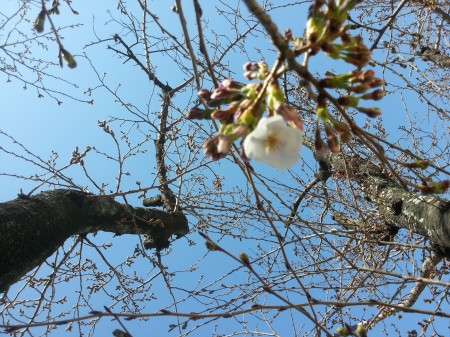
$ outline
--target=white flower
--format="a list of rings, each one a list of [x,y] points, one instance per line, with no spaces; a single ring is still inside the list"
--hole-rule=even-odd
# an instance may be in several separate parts
[[[302,130],[287,126],[282,116],[277,115],[269,118],[261,118],[257,126],[244,140],[243,145],[246,156],[250,159],[254,159],[268,164],[278,169],[286,169],[294,165],[300,158],[299,154],[302,138]]]

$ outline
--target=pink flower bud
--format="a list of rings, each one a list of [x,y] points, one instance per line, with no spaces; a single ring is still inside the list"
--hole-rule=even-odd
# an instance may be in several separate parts
[[[371,118],[375,118],[379,116],[381,113],[380,109],[378,108],[369,108],[357,107],[357,109],[358,111],[363,113],[367,115],[367,116]]]
[[[326,130],[328,148],[333,152],[336,153],[340,151],[340,145],[338,139],[335,134],[334,131],[331,126],[327,122],[325,125],[325,132]]]
[[[274,108],[277,113],[283,117],[285,121],[289,122],[292,126],[303,131],[303,125],[299,118],[298,113],[293,109],[288,106],[284,103],[276,102]]]
[[[236,111],[238,106],[236,105],[232,105],[227,109],[223,110],[219,110],[219,109],[213,111],[211,115],[211,118],[219,120],[220,122],[228,124],[228,123],[232,123],[234,118],[234,114]]]
[[[372,92],[361,96],[361,99],[370,100],[379,100],[383,98],[386,94],[386,91],[385,91],[381,89],[378,89]]]
[[[203,119],[207,119],[211,118],[211,110],[208,109],[204,110],[197,107],[193,107],[188,112],[187,111],[186,118],[192,120],[199,119],[197,120]]]
[[[209,90],[205,89],[201,89],[200,91],[199,89],[198,96],[200,100],[201,100],[204,105],[207,105],[207,102],[210,100],[211,96],[211,92]]]
[[[209,157],[214,161],[222,158],[226,156],[228,154],[226,153],[219,152],[218,147],[219,140],[217,136],[216,137],[206,140],[204,144],[203,145],[204,150],[204,154]]]

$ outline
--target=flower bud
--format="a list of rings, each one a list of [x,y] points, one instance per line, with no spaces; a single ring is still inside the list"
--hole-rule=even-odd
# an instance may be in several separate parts
[[[347,89],[350,91],[359,94],[363,93],[370,89],[370,86],[367,84],[359,84],[361,85],[352,86]]]
[[[232,144],[232,140],[230,136],[219,135],[218,137],[217,150],[218,154],[222,157],[225,157],[228,153],[230,149]]]
[[[233,102],[240,101],[244,97],[241,93],[237,93],[235,90],[231,90],[218,87],[220,88],[215,89],[213,93],[211,94],[210,101],[207,102],[209,106],[214,107],[216,107],[223,104],[227,104]]]
[[[340,105],[346,107],[355,107],[358,105],[359,99],[353,96],[349,95],[344,95],[346,96],[339,97],[337,100]]]
[[[341,141],[345,143],[349,142],[352,138],[352,134],[348,125],[342,122],[335,120],[333,122],[333,127],[335,131],[339,137]]]
[[[373,80],[374,79],[375,73],[373,70],[368,70],[364,71],[355,71],[351,74],[354,75],[348,79],[350,83],[359,82],[365,83]]]
[[[198,96],[200,100],[201,100],[204,105],[207,105],[207,103],[211,98],[211,94],[212,94],[209,90],[205,89],[201,89],[200,91],[199,89]]]
[[[356,330],[358,337],[367,337],[367,330],[363,325],[359,324],[358,325],[356,329]]]
[[[332,152],[336,153],[340,152],[340,146],[339,141],[334,132],[334,131],[331,126],[327,122],[325,125],[325,129],[327,137],[327,141],[328,147],[331,151]]]
[[[284,33],[284,37],[286,41],[290,41],[294,40],[293,34],[291,29],[290,28],[286,28]]]
[[[323,141],[321,137],[320,127],[316,126],[315,133],[314,148],[316,152],[320,152],[326,150],[327,148],[326,144]]]
[[[274,106],[275,111],[280,115],[283,116],[284,120],[288,122],[294,127],[298,129],[303,130],[303,125],[299,118],[298,113],[293,109],[289,107],[286,103],[282,103],[276,102]]]
[[[345,78],[343,78],[339,76],[334,76],[336,77],[329,77],[322,79],[319,81],[319,85],[323,88],[331,88],[342,89],[346,89],[348,88],[348,84],[346,82]]]
[[[209,157],[214,161],[223,158],[227,155],[227,153],[219,152],[218,147],[219,140],[217,136],[216,137],[206,140],[203,146],[204,150],[204,154]]]
[[[77,63],[71,53],[66,50],[63,48],[61,48],[61,52],[63,55],[63,57],[67,63],[68,67],[72,69],[76,68],[77,67]]]
[[[212,110],[210,109],[201,109],[197,107],[193,107],[186,113],[185,117],[188,119],[193,120],[210,119]]]
[[[370,57],[371,53],[369,49],[364,45],[363,45],[361,41],[361,45],[357,45],[349,47],[344,48],[342,55],[342,59],[347,62],[352,64],[360,68],[364,67],[366,65],[370,62]]]
[[[228,124],[228,123],[232,123],[234,118],[234,115],[238,107],[237,105],[233,105],[228,108],[229,109],[222,110],[218,109],[213,111],[211,115],[211,118],[219,120],[220,122]]]
[[[387,92],[382,89],[378,89],[372,92],[361,96],[361,99],[370,100],[379,100],[383,98],[386,94],[386,93]]]
[[[325,28],[325,21],[321,12],[317,12],[307,20],[306,29],[306,37],[308,42],[310,43],[314,43],[318,41],[318,40],[321,36]]]
[[[225,79],[220,83],[219,88],[221,88],[229,90],[240,90],[243,86],[244,88],[244,84],[241,83],[233,80],[229,78],[228,78],[226,79]]]
[[[251,71],[249,72],[257,71],[259,70],[259,66],[258,63],[254,62],[248,62],[243,65],[244,72],[245,71]]]
[[[211,100],[215,101],[219,101],[229,97],[230,95],[230,91],[224,88],[220,88],[220,87],[214,90],[210,97]]]
[[[360,112],[365,114],[369,117],[371,118],[375,118],[379,116],[381,113],[380,109],[375,107],[376,108],[370,108],[356,107],[356,109]]]
[[[445,180],[438,182],[434,182],[429,185],[422,185],[421,184],[420,189],[423,194],[441,194],[446,192],[450,186],[450,180]]]
[[[46,10],[44,9],[42,10],[41,10],[34,23],[34,28],[38,33],[42,33],[44,31],[44,27],[46,18]]]
[[[340,56],[340,51],[338,46],[334,44],[327,42],[325,42],[320,45],[321,49],[325,52],[326,55],[334,59],[338,59]]]
[[[340,327],[336,329],[336,333],[340,336],[346,337],[349,336],[350,332],[349,331],[346,327]]]
[[[209,240],[208,239],[205,243],[207,249],[211,251],[216,251],[220,250],[218,245],[215,243]]]
[[[317,105],[316,110],[316,116],[318,120],[328,121],[330,118],[328,110],[326,107],[318,107]]]
[[[240,259],[243,263],[245,265],[249,266],[250,264],[249,258],[247,254],[245,253],[240,253],[239,257]]]
[[[343,46],[346,46],[351,45],[353,40],[351,36],[350,36],[345,29],[341,31],[340,36],[341,42]]]
[[[244,72],[244,76],[248,79],[265,79],[265,77],[269,74],[269,70],[266,63],[263,61],[259,61],[261,62],[248,62],[243,66]]]
[[[386,85],[386,82],[383,80],[378,78],[374,78],[373,80],[367,83],[371,88],[377,87],[380,86]]]

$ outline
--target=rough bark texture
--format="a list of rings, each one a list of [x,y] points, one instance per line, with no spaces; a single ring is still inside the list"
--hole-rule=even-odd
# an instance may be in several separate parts
[[[439,50],[430,49],[429,47],[423,47],[423,45],[418,53],[425,61],[430,61],[443,68],[449,68],[450,66],[450,57],[445,55],[440,54]]]
[[[179,213],[171,213],[153,209],[134,208],[120,204],[109,197],[92,195],[80,191],[68,190],[54,190],[44,192],[32,197],[20,197],[15,200],[0,204],[0,292],[4,291],[26,273],[43,262],[70,237],[74,235],[105,231],[121,234],[145,234],[152,238],[152,244],[149,248],[163,249],[169,245],[169,240],[172,235],[183,236],[188,232],[188,222],[185,216]]]
[[[344,175],[357,182],[362,188],[365,197],[377,205],[380,212],[388,224],[402,228],[408,229],[414,233],[422,235],[426,237],[438,248],[440,252],[446,255],[450,252],[450,201],[434,196],[423,195],[404,190],[396,181],[388,176],[377,166],[366,160],[355,157],[346,161],[338,154],[330,154],[323,156],[316,154],[317,159],[330,163],[335,173]]]

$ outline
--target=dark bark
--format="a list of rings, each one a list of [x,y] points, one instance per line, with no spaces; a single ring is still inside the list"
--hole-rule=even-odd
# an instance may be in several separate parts
[[[318,160],[328,162],[333,168],[334,174],[339,174],[348,177],[359,184],[365,197],[376,205],[387,224],[409,230],[414,233],[427,237],[439,252],[447,256],[450,251],[450,201],[438,197],[407,191],[392,178],[383,172],[380,168],[369,161],[355,156],[346,162],[341,155],[329,153],[325,155],[320,155],[316,153],[315,155]]]
[[[435,49],[432,49],[428,47],[421,46],[420,51],[418,51],[418,55],[422,57],[425,61],[429,61],[434,63],[440,67],[443,68],[449,68],[450,66],[450,58],[449,56],[441,55],[440,51]]]
[[[0,292],[4,291],[29,271],[43,262],[70,237],[74,235],[92,233],[99,231],[106,231],[118,234],[145,234],[153,240],[149,248],[160,250],[168,246],[171,235],[182,236],[188,232],[188,222],[185,216],[180,213],[172,213],[154,209],[136,208],[123,205],[106,196],[99,196],[72,190],[54,190],[43,192],[33,197],[20,197],[15,200],[0,204]]]

